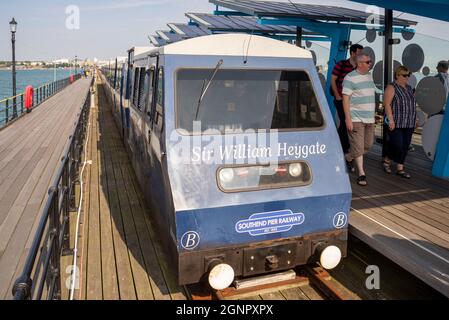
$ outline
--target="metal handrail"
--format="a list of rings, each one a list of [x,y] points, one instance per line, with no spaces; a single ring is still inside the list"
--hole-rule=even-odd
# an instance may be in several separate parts
[[[46,300],[59,300],[61,296],[61,269],[60,264],[61,256],[72,254],[69,241],[69,213],[77,210],[75,202],[75,187],[79,182],[78,177],[82,156],[90,107],[91,95],[89,91],[77,121],[75,129],[69,139],[69,143],[66,145],[57,174],[48,192],[48,197],[28,255],[22,272],[15,282],[12,292],[14,300],[41,300],[46,290]]]
[[[15,96],[6,98],[0,101],[0,129],[4,128],[11,122],[16,120],[25,114],[26,114],[27,110],[24,110],[25,96],[24,92]],[[60,91],[66,87],[70,84],[70,77],[62,79],[42,85],[34,89],[33,103],[32,108],[35,108],[41,104],[49,98]],[[81,74],[78,74],[73,76],[75,81],[81,78]]]

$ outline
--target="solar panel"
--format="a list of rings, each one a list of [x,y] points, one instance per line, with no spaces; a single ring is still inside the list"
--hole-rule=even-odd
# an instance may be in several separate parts
[[[153,46],[158,47],[163,46],[167,44],[166,40],[162,39],[162,38],[156,35],[150,35],[149,38],[150,41]]]
[[[156,31],[156,33],[157,35],[168,43],[171,43],[179,41],[184,39],[180,36],[181,35],[172,32],[163,30],[158,30],[160,31]]]
[[[261,17],[294,18],[301,18],[313,20],[335,21],[364,23],[370,18],[371,14],[362,11],[334,6],[306,4],[298,3],[276,2],[245,0],[208,0],[213,4],[253,16]],[[416,25],[417,22],[408,20],[395,18],[393,23],[397,26],[407,26]],[[384,23],[384,17],[380,15],[380,23]]]
[[[207,35],[211,34],[211,33],[206,27],[200,26],[192,25],[177,23],[169,23],[168,26],[172,31],[184,38],[190,38]]]
[[[251,16],[229,16],[217,15],[202,13],[186,13],[187,17],[196,23],[216,33],[221,32],[251,32],[263,34],[265,33],[288,34],[296,34],[297,30],[295,26],[269,25],[262,25],[257,22],[258,18]],[[307,30],[303,30],[303,35],[315,35],[317,34]]]

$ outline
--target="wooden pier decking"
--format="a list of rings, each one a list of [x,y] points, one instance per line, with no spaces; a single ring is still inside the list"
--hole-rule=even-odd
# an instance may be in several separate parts
[[[136,177],[117,128],[103,86],[100,80],[97,88],[96,103],[90,117],[90,131],[87,157],[93,162],[87,169],[85,177],[84,211],[79,252],[81,276],[80,289],[75,292],[75,299],[104,300],[153,300],[186,300],[184,290],[178,286],[172,276],[162,252],[162,244],[155,233]]]
[[[355,182],[356,175],[351,174],[353,193],[352,209],[350,219],[350,232],[357,237],[447,297],[449,297],[449,181],[431,177],[432,162],[426,158],[421,146],[419,136],[415,136],[413,141],[415,149],[406,160],[405,168],[413,176],[409,181],[394,174],[396,167],[392,166],[393,174],[389,175],[382,170],[381,161],[381,146],[376,144],[366,160],[368,187],[360,187]]]
[[[7,299],[11,297],[11,289],[14,281],[21,272],[30,247],[39,218],[48,195],[48,189],[60,165],[62,154],[72,132],[89,90],[91,79],[81,79],[50,98],[29,114],[19,119],[11,125],[0,131],[0,299]]]

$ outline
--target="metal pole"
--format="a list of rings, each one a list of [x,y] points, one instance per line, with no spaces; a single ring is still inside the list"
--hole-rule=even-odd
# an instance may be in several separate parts
[[[301,27],[297,27],[296,34],[296,46],[301,47],[302,47],[302,39],[303,31]]]
[[[11,37],[12,45],[12,80],[13,100],[13,118],[16,118],[17,116],[16,96],[17,95],[16,90],[16,67],[15,48],[15,32],[12,32],[12,39]]]
[[[393,48],[393,43],[392,45],[393,37],[393,10],[389,9],[385,9],[385,20],[384,43],[384,89],[392,82]],[[385,158],[387,151],[387,142],[388,136],[387,137],[388,128],[384,123],[382,126],[382,157]],[[383,117],[385,117],[385,109],[384,111]]]
[[[75,76],[77,73],[77,55],[75,55]]]
[[[115,61],[115,65],[114,78],[114,90],[116,89],[117,79],[117,72],[118,64],[118,60],[116,57]]]

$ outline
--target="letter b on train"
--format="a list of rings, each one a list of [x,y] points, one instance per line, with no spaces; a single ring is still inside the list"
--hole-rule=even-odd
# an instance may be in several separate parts
[[[184,249],[188,250],[192,250],[197,247],[200,241],[200,237],[198,233],[194,231],[189,231],[184,234],[181,239],[181,245]]]

